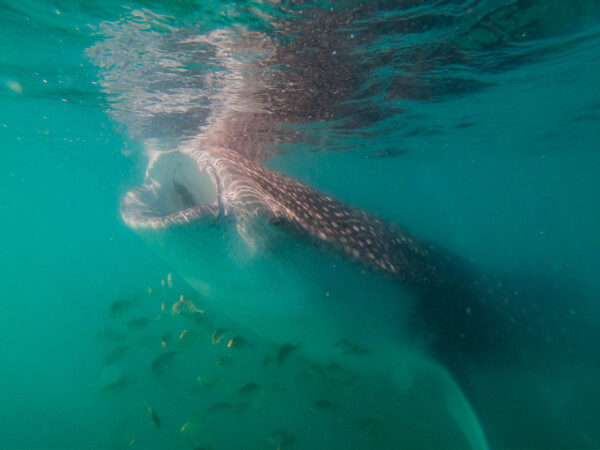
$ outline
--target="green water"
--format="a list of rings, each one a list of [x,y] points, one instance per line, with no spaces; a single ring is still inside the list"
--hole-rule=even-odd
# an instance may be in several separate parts
[[[131,51],[129,66],[123,65],[122,72],[149,76],[155,42],[242,26],[284,40],[274,23],[306,14],[307,6],[257,2],[40,2],[0,3],[0,202],[2,313],[0,317],[0,448],[305,448],[462,447],[466,443],[436,396],[438,391],[417,387],[400,400],[369,381],[356,383],[348,372],[319,374],[299,349],[284,364],[263,368],[267,356],[276,357],[281,344],[263,341],[254,331],[210,314],[210,306],[177,273],[176,265],[123,225],[118,204],[125,192],[142,182],[147,161],[142,150],[149,137],[171,144],[198,130],[176,116],[165,123],[144,120],[147,106],[128,84],[106,87],[106,75],[90,51],[120,24],[138,23],[141,32],[119,46]],[[555,282],[588,307],[589,322],[598,323],[600,228],[599,192],[600,92],[600,10],[594,1],[565,6],[559,2],[428,2],[412,9],[398,9],[388,2],[374,3],[342,31],[360,40],[364,75],[335,119],[299,125],[308,138],[283,145],[287,153],[267,160],[267,164],[327,194],[377,214],[451,250],[493,273],[526,273]],[[598,365],[585,363],[563,376],[564,366],[550,370],[547,383],[532,376],[515,385],[498,382],[504,372],[497,371],[498,396],[481,411],[491,447],[598,447]],[[208,312],[205,325],[195,327],[192,319],[168,313],[182,293]],[[444,51],[424,51],[439,42],[450,43],[462,56],[444,66]],[[151,368],[158,355],[170,349],[178,352],[162,374]],[[120,317],[109,317],[112,303],[134,298],[134,306]],[[225,70],[212,60],[203,67],[189,67],[197,77]],[[362,4],[347,2],[318,7],[340,15]],[[544,401],[538,406],[509,399],[533,391]],[[226,347],[230,339],[241,334],[251,345],[236,352]],[[127,356],[107,364],[107,354],[124,344]],[[211,334],[220,327],[229,329],[222,343],[211,344]],[[245,396],[239,389],[255,379],[261,391]],[[140,331],[127,322],[142,317],[152,321]],[[160,429],[154,425],[144,402],[160,416]],[[207,412],[221,401],[231,405],[225,412]],[[189,63],[189,55],[173,53],[165,57]],[[232,365],[214,364],[225,355],[233,357]],[[130,385],[109,389],[114,380],[131,381]],[[174,288],[160,285],[173,272]],[[410,49],[422,50],[422,56],[411,59]],[[145,77],[140,77],[139,88],[149,90]],[[106,339],[106,329],[121,336]],[[597,343],[589,344],[590,353],[598,352]]]

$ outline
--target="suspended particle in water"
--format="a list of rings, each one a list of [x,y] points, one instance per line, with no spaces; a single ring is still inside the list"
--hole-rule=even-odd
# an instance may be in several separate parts
[[[20,83],[14,80],[7,80],[6,83],[7,88],[11,91],[16,94],[22,94],[23,90],[23,89]]]

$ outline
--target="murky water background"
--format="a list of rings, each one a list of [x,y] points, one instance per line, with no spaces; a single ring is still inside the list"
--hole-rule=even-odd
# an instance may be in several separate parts
[[[114,2],[31,2],[0,5],[0,151],[1,285],[0,448],[322,448],[380,448],[404,444],[410,448],[427,448],[444,442],[459,448],[465,442],[438,404],[408,394],[399,410],[386,392],[354,380],[340,365],[315,366],[296,349],[284,363],[277,361],[282,343],[264,342],[250,331],[210,314],[210,307],[141,239],[123,225],[118,211],[121,195],[141,181],[146,165],[143,147],[169,148],[196,134],[213,109],[222,106],[221,92],[264,55],[241,48],[227,56],[218,45],[220,29],[239,36],[250,32],[253,45],[268,38],[268,48],[303,40],[308,29],[315,33],[321,63],[344,54],[353,65],[345,72],[326,72],[329,77],[307,86],[299,82],[283,97],[311,93],[306,103],[286,113],[286,131],[277,130],[278,148],[286,151],[265,163],[334,197],[378,214],[469,259],[492,272],[533,274],[556,281],[598,312],[600,253],[599,172],[600,112],[600,9],[596,2],[521,1],[515,2],[421,2],[416,6],[383,2],[306,5],[253,2]],[[491,446],[598,447],[600,440],[592,422],[596,408],[588,404],[573,412],[568,384],[547,393],[554,417],[567,418],[558,429],[553,421],[526,419],[528,411],[504,404],[488,405],[487,414]],[[571,381],[597,398],[598,367],[585,367]],[[173,310],[181,294],[207,313]],[[524,380],[518,390],[534,389],[537,380]],[[221,341],[212,344],[213,333],[227,328]],[[260,69],[278,77],[277,67],[267,65]],[[160,428],[153,422],[148,407],[160,417]],[[328,13],[331,29],[319,32]],[[242,348],[227,344],[243,336]],[[168,285],[167,273],[174,273],[172,289]]]

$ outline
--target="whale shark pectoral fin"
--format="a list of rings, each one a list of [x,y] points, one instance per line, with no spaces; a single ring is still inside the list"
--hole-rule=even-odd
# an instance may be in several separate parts
[[[450,415],[454,420],[470,444],[471,448],[485,450],[489,448],[483,429],[476,414],[465,395],[448,372],[444,370],[444,373],[447,379],[447,386],[444,392],[444,399]]]
[[[444,367],[423,352],[407,351],[402,354],[395,363],[395,367],[391,376],[395,388],[400,392],[408,392],[417,384],[427,384],[427,390],[439,391],[447,412],[468,443],[470,448],[474,450],[488,450],[489,448],[485,434],[478,418],[469,401],[452,376]]]

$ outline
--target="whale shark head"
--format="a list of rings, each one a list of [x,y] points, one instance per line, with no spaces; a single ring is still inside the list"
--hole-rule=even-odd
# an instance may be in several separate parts
[[[202,164],[198,164],[189,156],[180,152],[166,152],[152,158],[147,170],[145,182],[140,186],[128,192],[121,201],[121,214],[123,219],[128,226],[136,230],[167,228],[172,225],[183,224],[199,221],[205,221],[209,222],[216,219],[223,208],[220,185],[212,165],[207,160]]]
[[[222,167],[219,173],[216,169],[217,160],[203,150],[186,151],[170,151],[153,154],[150,158],[143,184],[125,193],[120,206],[122,219],[133,230],[154,245],[155,250],[166,259],[174,263],[189,282],[204,295],[213,298],[222,297],[241,289],[251,289],[250,278],[247,274],[246,262],[252,257],[253,247],[242,232],[245,228],[240,225],[247,210],[235,211],[236,199],[222,185],[227,176]]]

